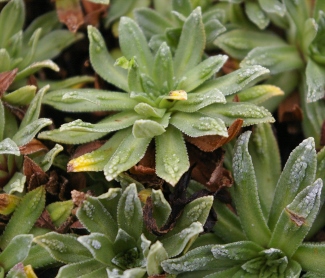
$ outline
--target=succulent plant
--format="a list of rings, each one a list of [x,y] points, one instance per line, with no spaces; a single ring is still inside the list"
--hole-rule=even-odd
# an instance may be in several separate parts
[[[16,89],[21,87],[21,81],[25,78],[38,71],[42,68],[49,68],[55,71],[59,71],[59,67],[54,62],[50,60],[60,54],[62,50],[76,41],[81,39],[84,35],[80,34],[72,34],[66,30],[59,30],[60,24],[57,19],[55,12],[49,12],[37,18],[23,31],[25,20],[25,5],[23,0],[10,0],[1,11],[0,16],[0,57],[1,63],[0,68],[0,72],[6,72],[18,68],[18,71],[11,88]],[[88,82],[93,79],[87,78],[83,78]]]
[[[106,193],[98,197],[86,196],[82,201],[76,215],[80,221],[91,234],[77,237],[72,234],[62,235],[54,232],[35,237],[34,241],[45,248],[54,258],[67,265],[60,268],[57,277],[76,277],[81,273],[86,277],[93,277],[97,274],[101,277],[141,277],[158,275],[163,272],[160,263],[165,259],[174,257],[187,250],[197,236],[203,231],[203,227],[213,203],[213,197],[209,196],[198,198],[186,205],[174,228],[158,238],[148,232],[145,228],[141,202],[138,196],[136,184],[131,184],[123,191],[119,188],[112,188]],[[153,206],[153,216],[158,226],[163,227],[171,213],[171,208],[160,190],[153,190],[151,195]]]
[[[303,242],[315,219],[324,200],[322,192],[323,181],[319,178],[315,181],[317,166],[316,152],[313,138],[306,139],[296,148],[292,152],[275,186],[274,179],[270,182],[267,176],[256,175],[255,171],[261,170],[262,164],[254,170],[254,164],[248,150],[248,143],[251,132],[246,132],[239,137],[235,147],[233,161],[233,171],[235,182],[232,190],[237,216],[224,205],[216,201],[215,207],[218,212],[219,220],[215,227],[215,232],[224,240],[224,244],[201,246],[190,251],[180,258],[170,259],[162,262],[163,269],[168,273],[177,274],[181,277],[192,277],[203,274],[199,277],[241,277],[246,275],[250,277],[299,277],[302,271],[307,272],[306,277],[320,277],[324,270],[324,260],[325,244],[319,243]],[[269,143],[265,138],[270,138],[269,128],[265,127],[259,130],[254,137],[255,154],[262,150],[265,143]],[[269,152],[259,154],[267,160],[271,159],[274,155]],[[265,193],[271,186],[270,196]],[[268,202],[272,197],[272,203]],[[271,168],[266,170],[272,172]]]
[[[150,142],[154,139],[156,146],[156,174],[174,186],[182,175],[189,167],[189,163],[183,134],[193,137],[208,135],[228,136],[227,129],[236,119],[242,118],[244,126],[265,122],[274,122],[273,116],[265,109],[248,102],[226,102],[226,97],[245,89],[248,97],[254,95],[256,87],[249,88],[265,77],[269,71],[259,66],[248,66],[224,76],[216,78],[214,76],[226,61],[227,57],[223,55],[212,56],[202,61],[202,55],[205,45],[205,33],[200,8],[196,8],[184,23],[179,44],[173,57],[167,43],[162,43],[157,53],[152,54],[144,35],[138,25],[131,19],[122,16],[120,24],[120,46],[124,55],[115,62],[107,51],[101,34],[93,27],[87,27],[90,41],[90,59],[95,70],[106,80],[124,91],[120,92],[89,89],[63,90],[53,91],[45,95],[43,102],[61,110],[77,112],[86,111],[121,111],[105,118],[96,124],[84,122],[79,119],[63,125],[57,130],[46,131],[39,134],[39,138],[70,144],[78,144],[95,140],[113,131],[117,131],[102,147],[95,151],[71,160],[68,165],[69,171],[104,171],[107,180],[111,180],[132,167],[143,157]]]
[[[301,106],[304,114],[303,121],[303,129],[306,137],[311,136],[315,138],[316,146],[319,147],[320,135],[321,127],[325,118],[323,96],[324,98],[324,82],[325,78],[324,57],[324,27],[325,17],[324,13],[325,9],[323,1],[306,1],[302,0],[296,1],[288,0],[284,0],[285,16],[280,20],[272,21],[281,28],[285,35],[281,35],[281,32],[267,31],[259,31],[253,28],[241,27],[233,28],[222,34],[215,40],[215,44],[232,57],[241,60],[240,66],[255,65],[260,65],[268,68],[273,76],[272,80],[267,80],[268,83],[280,86],[288,95],[296,89],[300,90]],[[278,105],[283,97],[279,97],[271,106],[273,111]],[[264,1],[270,4],[274,1]],[[266,104],[266,107],[271,107]]]
[[[0,277],[4,277],[5,273],[9,273],[5,277],[36,277],[31,264],[25,264],[23,261],[27,259],[32,247],[33,234],[31,232],[34,224],[41,214],[45,206],[45,191],[44,187],[40,187],[26,194],[20,201],[9,221],[0,239],[0,246],[1,250],[0,257]],[[53,263],[53,259],[48,254],[44,256],[48,259],[47,263]],[[37,264],[40,262],[36,260],[33,263]]]

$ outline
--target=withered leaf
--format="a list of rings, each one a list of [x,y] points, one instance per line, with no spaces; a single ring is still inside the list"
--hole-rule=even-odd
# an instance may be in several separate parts
[[[198,137],[190,137],[186,135],[185,136],[185,140],[196,146],[201,150],[205,152],[212,152],[218,148],[219,148],[229,142],[234,138],[236,137],[240,130],[243,124],[243,120],[241,119],[236,119],[231,125],[228,129],[228,137],[225,137],[217,135],[209,135]]]
[[[10,71],[0,73],[0,98],[1,98],[6,90],[7,90],[14,80],[18,71],[18,68],[16,68]]]
[[[89,1],[82,0],[82,3],[85,13],[84,19],[86,23],[94,26],[98,26],[101,17],[105,17],[107,13],[107,8],[108,6],[104,4],[101,4],[93,3]]]
[[[27,144],[20,147],[19,148],[20,152],[22,155],[26,155],[34,153],[41,151],[48,151],[48,149],[43,143],[38,140],[34,138],[28,143]]]
[[[325,121],[323,121],[321,129],[321,131],[320,136],[321,134],[320,141],[320,145],[323,146],[325,145]]]
[[[71,32],[75,32],[78,30],[79,26],[83,24],[84,22],[83,14],[82,9],[80,5],[79,0],[56,0],[56,9],[58,16],[59,20],[66,25]]]
[[[43,185],[47,182],[48,178],[47,174],[41,169],[42,168],[30,158],[28,156],[24,156],[23,168],[23,172],[26,177],[26,180],[28,187],[29,190],[32,190],[41,185]]]
[[[298,92],[294,92],[283,101],[280,104],[278,108],[278,121],[282,123],[283,122],[301,122],[303,117],[302,109],[300,107],[300,99],[299,94]]]

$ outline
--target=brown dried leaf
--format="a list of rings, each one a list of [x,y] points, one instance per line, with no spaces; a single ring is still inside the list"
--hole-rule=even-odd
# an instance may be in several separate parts
[[[15,106],[9,105],[8,103],[4,102],[5,107],[7,107],[13,115],[14,115],[20,120],[24,119],[25,111]]]
[[[190,137],[186,135],[185,136],[185,140],[196,146],[201,150],[205,152],[212,152],[229,142],[234,138],[236,137],[242,127],[243,121],[242,119],[236,119],[228,129],[228,137],[225,137],[217,135],[209,135],[198,137]]]
[[[56,0],[56,8],[59,20],[66,25],[71,32],[75,32],[78,30],[79,26],[83,24],[84,23],[84,19],[82,10],[80,5],[79,0]]]
[[[20,152],[22,155],[26,155],[34,153],[41,151],[48,151],[48,149],[43,143],[36,139],[32,139],[29,143],[20,147],[19,148]]]
[[[27,156],[24,156],[23,168],[23,172],[26,177],[26,181],[28,186],[28,190],[32,190],[41,185],[45,185],[48,180],[48,177],[46,173],[42,170],[40,166],[35,163],[32,159]]]
[[[38,227],[52,230],[56,230],[56,228],[51,219],[50,215],[47,210],[44,210],[41,215],[37,220],[35,224]]]
[[[82,0],[82,3],[85,11],[85,15],[84,19],[86,24],[88,25],[89,24],[94,26],[98,26],[101,17],[105,17],[107,13],[107,5],[94,3],[84,0]]]
[[[75,205],[75,206],[79,207],[88,196],[88,194],[76,190],[72,190],[71,193],[72,200]]]
[[[325,121],[323,121],[321,129],[320,144],[321,146],[325,146]]]
[[[10,71],[0,73],[0,98],[1,98],[6,90],[7,90],[14,80],[18,71],[18,68],[16,68]]]
[[[229,57],[225,64],[223,65],[222,70],[224,74],[227,74],[232,72],[238,69],[239,69],[239,61],[233,58]]]
[[[280,123],[285,122],[301,122],[303,117],[302,109],[300,107],[300,100],[298,92],[294,92],[288,97],[283,101],[280,104],[278,110],[278,120]]]

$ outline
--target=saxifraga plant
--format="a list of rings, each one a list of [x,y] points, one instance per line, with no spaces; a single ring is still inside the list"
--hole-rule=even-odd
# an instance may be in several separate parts
[[[112,188],[106,193],[97,197],[87,196],[81,202],[76,214],[78,218],[90,234],[78,237],[72,234],[60,234],[52,232],[34,238],[34,242],[46,249],[54,259],[64,264],[60,269],[56,277],[108,277],[112,278],[125,277],[138,278],[159,275],[163,273],[160,263],[169,258],[175,257],[181,253],[186,253],[188,249],[202,231],[213,204],[213,196],[206,196],[195,199],[184,206],[183,210],[174,227],[159,237],[149,233],[144,224],[144,218],[142,204],[139,197],[143,188],[138,192],[135,184],[131,184],[123,190],[119,188]],[[150,197],[153,205],[153,218],[160,229],[168,220],[172,210],[161,190],[152,190]]]
[[[189,162],[183,134],[193,137],[208,135],[228,136],[227,129],[236,119],[241,118],[244,126],[265,122],[274,122],[272,115],[264,108],[248,102],[227,102],[225,97],[230,96],[245,89],[247,95],[256,95],[256,87],[249,88],[268,74],[268,70],[259,66],[247,66],[222,77],[214,78],[228,57],[222,55],[211,56],[202,61],[202,56],[205,46],[205,35],[200,6],[189,15],[183,25],[178,46],[173,56],[167,43],[162,43],[157,53],[152,53],[143,33],[137,24],[131,19],[123,17],[120,22],[119,41],[123,56],[115,62],[106,49],[104,41],[99,31],[92,27],[87,27],[90,41],[90,59],[93,67],[104,79],[125,92],[115,92],[91,89],[61,90],[54,91],[45,95],[43,102],[61,110],[74,112],[99,111],[122,111],[108,116],[96,124],[89,123],[78,120],[62,125],[58,130],[45,131],[39,134],[39,138],[70,144],[79,144],[95,140],[113,131],[117,131],[101,148],[71,160],[68,165],[68,171],[104,171],[107,180],[111,180],[132,167],[143,157],[150,142],[154,139],[156,146],[156,174],[174,186],[189,166]],[[268,91],[259,90],[262,94]],[[271,86],[275,90],[279,89]]]
[[[324,256],[325,244],[319,243],[303,242],[311,228],[324,200],[324,194],[322,190],[323,183],[319,176],[317,169],[317,158],[313,138],[306,139],[292,152],[277,183],[273,183],[276,178],[264,177],[260,174],[256,176],[253,162],[248,150],[248,143],[250,136],[250,132],[246,132],[239,137],[235,147],[233,159],[233,171],[235,182],[232,191],[237,215],[224,205],[216,201],[214,206],[219,213],[219,220],[214,229],[216,234],[224,240],[224,244],[201,246],[190,251],[182,257],[168,260],[161,263],[167,273],[177,274],[182,277],[300,277],[302,271],[307,273],[304,277],[323,277],[325,262]],[[259,130],[259,135],[254,138],[257,149],[268,142],[258,139],[271,137],[267,134],[272,130],[266,127]],[[271,158],[270,151],[260,155]],[[269,186],[271,190],[269,196],[265,194]],[[256,171],[261,170],[264,166],[260,164]],[[272,172],[272,168],[267,170]]]

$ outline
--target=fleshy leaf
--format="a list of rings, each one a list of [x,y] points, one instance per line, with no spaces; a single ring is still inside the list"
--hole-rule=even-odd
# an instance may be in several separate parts
[[[259,104],[265,101],[270,98],[274,97],[275,96],[279,96],[284,95],[284,93],[281,89],[281,88],[271,85],[259,85],[248,88],[238,93],[237,95],[240,102],[248,102],[256,104]]]
[[[122,229],[136,240],[139,238],[142,232],[143,220],[142,208],[141,203],[138,197],[137,189],[135,184],[130,184],[125,190],[122,194],[118,204],[118,225],[120,229]],[[135,222],[138,225],[134,225]]]
[[[13,140],[18,146],[22,146],[25,145],[30,142],[41,129],[53,123],[52,122],[51,120],[46,118],[41,118],[32,122],[21,129],[14,135]]]
[[[159,228],[160,227],[165,224],[171,212],[171,208],[169,204],[165,198],[161,190],[157,190],[153,189],[152,192],[151,196],[153,203],[154,207],[153,208],[153,217],[156,221]]]
[[[321,179],[317,179],[314,184],[303,189],[295,198],[291,204],[287,205],[280,215],[279,219],[274,228],[271,239],[269,243],[269,247],[281,249],[290,258],[295,252],[304,239],[317,215],[320,207],[320,199],[323,183]],[[283,231],[287,231],[284,234]]]
[[[26,194],[22,199],[19,205],[15,211],[9,222],[6,226],[6,228],[0,240],[0,246],[3,251],[15,236],[22,234],[26,234],[29,233],[36,220],[37,220],[44,208],[45,204],[45,191],[44,187],[40,186]],[[28,218],[28,221],[25,220]]]
[[[23,261],[27,256],[29,252],[32,243],[33,237],[33,235],[25,234],[21,234],[23,235],[18,235],[13,238],[12,239],[7,246],[0,255],[1,266],[3,267],[6,272],[11,268],[18,263]]]
[[[243,67],[256,65],[260,65],[269,69],[271,74],[275,74],[296,69],[301,69],[303,66],[303,62],[300,57],[300,55],[295,46],[272,46],[258,47],[249,52],[245,59],[239,64]]]
[[[77,216],[80,221],[87,229],[89,231],[93,233],[98,232],[96,233],[101,233],[107,236],[110,241],[114,241],[117,233],[118,227],[117,229],[117,224],[110,214],[100,202],[97,198],[88,196],[86,200],[84,200],[81,206],[77,211]]]
[[[241,60],[245,58],[248,53],[253,49],[257,47],[268,46],[273,45],[275,46],[280,45],[284,45],[284,41],[277,36],[272,33],[255,31],[251,30],[241,29],[235,29],[221,35],[216,39],[214,43],[232,57],[236,58]]]
[[[61,89],[63,90],[52,91],[46,94],[43,99],[43,103],[50,105],[57,109],[64,111],[75,112],[86,112],[99,111],[112,110],[117,111],[129,109],[133,109],[137,102],[131,99],[129,95],[125,93],[107,91],[95,89]]]
[[[147,272],[149,276],[153,276],[162,273],[162,269],[161,264],[164,260],[168,259],[168,255],[166,251],[160,241],[156,241],[155,243],[151,245],[148,256],[147,257]]]
[[[105,265],[113,266],[111,262],[115,255],[113,249],[113,245],[111,241],[104,235],[100,233],[91,233],[90,235],[78,237],[78,241],[81,243],[89,250],[95,259]]]
[[[196,88],[200,85],[205,81],[211,77],[217,72],[220,70],[220,69],[224,64],[228,58],[226,55],[215,55],[217,56],[212,56],[195,66],[191,69],[186,72],[182,77],[180,81],[177,85],[176,89],[180,89],[189,92]]]
[[[293,259],[297,261],[305,271],[312,271],[318,272],[323,274],[325,270],[325,266],[323,263],[325,252],[325,246],[324,244],[314,243],[307,243],[307,242],[301,244],[293,256]],[[311,278],[315,276],[306,276],[306,278],[309,277]]]
[[[0,155],[3,154],[12,154],[18,156],[20,155],[20,151],[19,148],[15,142],[9,138],[7,138],[1,141],[0,142]]]
[[[90,153],[87,153],[74,159],[70,160],[67,167],[69,172],[92,171],[102,171],[110,158],[111,158],[121,142],[123,141],[126,135],[126,131],[122,130],[117,132],[102,146],[96,150]]]
[[[248,143],[251,132],[246,132],[240,136],[236,143],[233,161],[233,172],[235,181],[234,190],[234,196],[236,207],[243,230],[248,239],[263,246],[267,244],[270,238],[271,234],[266,222],[266,220],[263,215],[259,199],[256,178],[254,168],[251,157],[248,151]]]
[[[103,267],[103,264],[94,259],[89,259],[87,260],[83,260],[83,261],[65,265],[59,269],[59,271],[56,277],[59,278],[74,278],[76,275],[76,273],[81,272],[83,277],[91,278],[92,277],[105,277],[106,271],[105,267]],[[103,272],[102,274],[102,270],[104,270]]]
[[[20,106],[21,105],[28,105],[35,95],[36,91],[36,87],[32,85],[28,85],[20,88],[8,94],[5,94],[2,98],[2,100],[12,105]]]
[[[315,101],[324,97],[325,81],[325,67],[316,63],[312,60],[308,59],[306,70],[306,81],[308,90],[307,95],[307,102],[311,102]]]
[[[43,68],[48,68],[53,70],[54,71],[58,72],[59,70],[59,68],[53,61],[49,60],[43,60],[45,61],[35,62],[31,64],[27,67],[20,71],[18,73],[15,79],[15,81],[22,79],[29,76]]]
[[[245,11],[248,17],[253,23],[259,27],[259,29],[265,29],[268,25],[270,21],[267,15],[261,8],[259,4],[259,2],[246,2],[245,5]]]
[[[173,185],[175,185],[184,173],[188,170],[189,166],[189,162],[185,144],[184,140],[180,131],[170,125],[163,134],[155,137],[156,147],[156,171],[157,175]]]
[[[71,234],[59,234],[55,232],[50,232],[43,235],[34,238],[34,242],[35,242],[45,248],[51,255],[54,258],[58,261],[66,264],[70,263],[74,263],[87,260],[91,258],[91,254],[88,249],[81,244],[77,239],[77,237]]]
[[[200,113],[196,112],[190,114],[188,113],[178,112],[174,114],[171,119],[170,123],[187,135],[192,137],[196,137],[208,135],[218,135],[228,137],[227,129],[224,122],[220,119],[215,117],[213,118]]]
[[[187,94],[187,100],[181,101],[176,102],[174,106],[169,110],[171,111],[180,111],[190,113],[197,111],[200,109],[205,107],[213,103],[226,103],[226,100],[223,94],[217,89],[215,89],[208,91],[204,92],[192,93]]]
[[[160,135],[166,131],[164,127],[160,124],[157,122],[153,120],[146,120],[140,119],[142,120],[136,120],[133,125],[132,133],[135,138],[152,138]]]
[[[249,152],[252,158],[252,161],[254,166],[257,183],[259,198],[264,216],[267,220],[269,214],[274,196],[275,189],[279,178],[281,173],[281,165],[280,154],[276,139],[273,133],[272,128],[270,124],[260,124],[255,126],[249,143]]]
[[[230,126],[233,122],[235,120],[239,118],[244,120],[243,126],[246,126],[261,123],[269,122],[271,123],[275,121],[271,113],[263,107],[258,106],[251,103],[243,103],[245,102],[240,103],[232,102],[234,103],[218,104],[214,104],[204,108],[199,111],[206,116],[218,118],[224,121],[226,126]]]
[[[162,118],[165,114],[166,109],[161,109],[153,107],[150,105],[146,103],[141,102],[134,106],[134,110],[140,115],[147,117],[149,117]]]
[[[309,138],[300,143],[291,153],[288,159],[277,184],[269,217],[268,224],[271,230],[273,230],[284,208],[293,201],[297,194],[307,186],[313,183],[315,179],[316,169],[316,154],[314,140],[313,138]]]
[[[174,60],[174,72],[178,78],[182,77],[188,70],[193,68],[201,61],[201,57],[205,46],[205,34],[203,22],[202,23],[201,8],[199,7],[192,12],[184,23],[180,39],[175,53]]]
[[[172,236],[161,240],[161,242],[163,246],[167,252],[169,258],[174,257],[180,254],[192,238],[199,235],[199,233],[203,232],[203,227],[201,223],[199,222],[193,222],[189,227],[185,228],[179,233],[175,234]]]
[[[265,79],[269,73],[269,70],[263,67],[255,65],[257,66],[249,66],[241,68],[228,74],[213,80],[207,81],[202,85],[192,92],[200,92],[202,93],[208,91],[217,89],[222,92],[225,96],[234,94],[241,90],[242,90],[255,84],[263,79]]]
[[[105,166],[104,169],[104,175],[108,181],[112,180],[120,174],[120,173],[129,169],[137,163],[143,157],[148,146],[152,138],[135,138],[131,132],[129,134],[120,144],[113,155]]]
[[[120,46],[124,56],[128,59],[135,57],[137,57],[137,61],[141,72],[147,74],[151,72],[153,64],[152,63],[153,59],[153,55],[152,55],[145,37],[139,26],[130,18],[126,17],[122,17],[120,20],[119,31],[119,40]]]
[[[127,74],[126,70],[119,67],[114,66],[115,61],[108,52],[105,46],[105,42],[100,32],[94,27],[89,25],[88,28],[88,36],[90,43],[89,50],[91,63],[96,72],[104,79],[108,82],[111,83],[125,91],[128,92]]]

